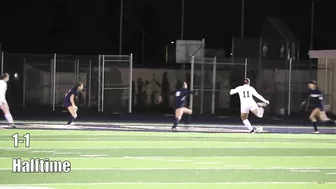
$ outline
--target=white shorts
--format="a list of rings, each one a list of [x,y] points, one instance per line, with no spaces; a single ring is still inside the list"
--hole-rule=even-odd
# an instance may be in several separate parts
[[[249,113],[249,112],[254,110],[259,108],[258,107],[258,106],[256,102],[251,102],[249,103],[241,104],[241,113]]]

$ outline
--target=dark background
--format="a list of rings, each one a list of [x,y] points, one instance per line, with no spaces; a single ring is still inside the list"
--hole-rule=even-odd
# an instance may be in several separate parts
[[[7,53],[37,53],[41,54],[50,53],[80,55],[119,54],[120,0],[71,1],[67,0],[35,0],[33,1],[11,1],[1,2],[0,9],[1,28],[0,33],[1,50]],[[182,0],[123,0],[123,11],[122,54],[134,53],[134,67],[162,67],[167,66],[165,59],[165,50],[168,45],[170,50],[174,54],[174,48],[170,42],[181,38],[181,16]],[[232,37],[241,37],[242,0],[213,0],[209,1],[199,0],[184,0],[185,4],[184,13],[184,40],[198,40],[205,39],[207,49],[224,49],[227,57],[231,57]],[[244,38],[251,38],[258,39],[262,32],[266,17],[276,17],[282,20],[299,40],[300,44],[300,59],[308,59],[307,53],[310,47],[311,30],[312,0],[245,0]],[[315,2],[314,21],[313,49],[331,49],[336,48],[335,26],[334,21],[336,17],[334,9],[336,2],[329,0],[320,0]],[[20,107],[22,96],[22,61],[7,61],[5,53],[5,72],[9,72],[12,77],[15,72],[19,73],[19,80],[10,80],[8,94],[10,104],[16,104]],[[175,66],[180,68],[180,64]]]
[[[2,1],[0,14],[1,20],[0,41],[5,52],[46,53],[86,54],[97,54],[101,53],[112,54],[118,54],[119,38],[120,0],[73,1],[65,0],[36,0],[32,1]],[[144,44],[145,64],[158,64],[164,62],[164,48],[169,42],[180,38],[181,28],[181,0],[124,0],[123,45],[123,54],[133,53],[138,54],[142,51],[143,36],[145,36]],[[241,0],[213,0],[209,1],[193,0],[185,0],[184,39],[199,40],[205,37],[207,48],[217,48],[224,49],[230,54],[232,37],[239,37],[241,29]],[[311,7],[311,0],[245,0],[245,26],[244,37],[251,38],[259,37],[266,16],[274,16],[282,19],[299,39],[301,44],[301,58],[307,58],[306,54],[309,48],[310,39]],[[334,9],[335,1],[329,0],[320,0],[315,2],[314,35],[314,49],[330,49],[336,47],[335,26],[334,21],[336,16]],[[140,62],[136,59],[135,63]]]

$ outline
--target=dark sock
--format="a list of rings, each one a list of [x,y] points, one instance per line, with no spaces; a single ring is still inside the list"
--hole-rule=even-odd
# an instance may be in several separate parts
[[[73,122],[75,118],[72,116],[70,116],[68,120],[68,125],[72,123]]]
[[[317,125],[316,122],[313,122],[314,130],[317,131],[318,131]]]
[[[174,122],[173,128],[174,126],[176,128],[177,127],[180,120],[177,118],[176,118]]]

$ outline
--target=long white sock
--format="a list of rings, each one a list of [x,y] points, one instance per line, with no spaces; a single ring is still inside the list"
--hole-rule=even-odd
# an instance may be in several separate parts
[[[244,120],[243,121],[244,125],[249,129],[250,132],[253,128],[251,125],[251,124],[248,119]]]
[[[8,114],[5,114],[5,119],[6,117],[7,122],[11,124],[14,123],[12,115],[10,113],[6,113]]]

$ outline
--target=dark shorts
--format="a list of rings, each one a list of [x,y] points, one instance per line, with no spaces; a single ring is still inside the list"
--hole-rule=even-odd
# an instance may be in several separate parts
[[[180,108],[184,108],[186,106],[181,105],[183,106],[175,106],[175,110],[179,109]]]
[[[66,101],[64,101],[63,105],[66,109],[67,108],[71,106],[71,103]]]
[[[324,111],[324,106],[322,105],[318,105],[314,107],[313,106],[313,110],[317,108],[318,109],[321,111]]]

